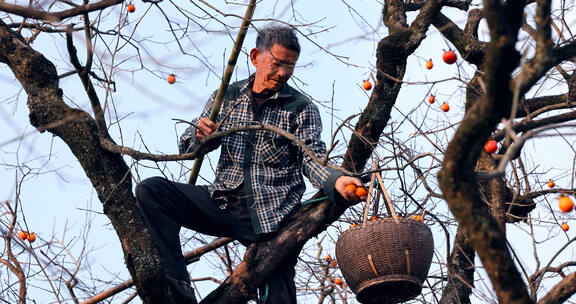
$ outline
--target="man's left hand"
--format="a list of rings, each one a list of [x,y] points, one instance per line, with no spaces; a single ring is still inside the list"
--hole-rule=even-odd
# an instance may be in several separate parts
[[[346,191],[346,187],[351,184],[357,185],[355,187],[364,187],[362,183],[359,178],[348,176],[341,176],[336,179],[335,184],[335,188],[342,197],[346,200],[353,203],[357,203],[361,201],[365,201],[367,198],[367,196],[357,196],[354,191]]]

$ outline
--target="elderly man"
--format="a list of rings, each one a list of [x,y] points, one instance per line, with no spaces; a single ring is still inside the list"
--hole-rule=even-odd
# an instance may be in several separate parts
[[[299,209],[305,188],[303,174],[316,187],[321,189],[333,202],[340,201],[357,202],[365,198],[344,190],[347,184],[363,185],[358,178],[347,176],[316,162],[294,143],[276,132],[264,130],[245,130],[220,138],[211,148],[222,147],[214,182],[206,186],[177,183],[158,177],[143,180],[136,188],[136,197],[152,234],[158,245],[174,299],[179,303],[196,303],[179,240],[179,231],[181,226],[209,235],[235,238],[245,245],[256,242],[277,232],[284,219]],[[278,127],[292,134],[308,147],[317,156],[322,158],[325,153],[325,144],[320,140],[322,126],[318,108],[304,95],[287,84],[294,70],[300,51],[300,45],[293,29],[285,27],[272,26],[260,30],[256,42],[256,47],[251,50],[250,59],[256,71],[246,79],[230,85],[227,91],[217,119],[213,122],[208,117],[214,102],[215,94],[208,101],[200,118],[196,119],[181,137],[179,147],[181,153],[192,151],[204,137],[214,132],[258,122]],[[296,303],[296,290],[294,282],[294,269],[297,259],[296,254],[272,274],[260,289],[267,290],[265,303]]]

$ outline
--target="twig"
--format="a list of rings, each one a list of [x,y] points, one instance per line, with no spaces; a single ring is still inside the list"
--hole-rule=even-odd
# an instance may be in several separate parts
[[[201,256],[206,253],[216,249],[229,243],[234,240],[230,238],[218,238],[210,243],[200,247],[183,255],[188,264],[189,263],[197,260]],[[103,300],[119,293],[131,287],[135,284],[131,278],[109,289],[103,291],[81,303],[82,304],[92,304],[97,303]]]

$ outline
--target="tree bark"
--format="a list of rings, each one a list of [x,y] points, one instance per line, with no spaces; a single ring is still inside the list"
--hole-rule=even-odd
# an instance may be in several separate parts
[[[506,236],[482,201],[475,176],[474,170],[484,144],[502,118],[509,115],[512,102],[511,73],[518,65],[520,56],[514,48],[520,26],[524,4],[520,1],[501,4],[497,1],[485,1],[485,14],[490,30],[491,41],[486,49],[483,81],[486,89],[483,96],[469,109],[448,146],[443,164],[438,176],[439,185],[451,210],[464,230],[468,239],[480,257],[501,303],[520,304],[531,303],[526,287],[507,248]]]
[[[131,172],[120,154],[112,153],[101,147],[95,121],[90,115],[82,110],[69,107],[62,99],[63,93],[59,87],[59,80],[55,66],[41,54],[30,47],[21,36],[11,30],[0,19],[0,60],[8,65],[25,90],[28,96],[27,104],[30,112],[29,117],[31,124],[41,132],[48,131],[64,141],[78,160],[97,193],[102,204],[104,212],[110,220],[119,238],[124,254],[126,266],[136,283],[141,297],[145,303],[172,303],[167,296],[167,284],[163,280],[162,270],[157,249],[136,206],[135,198],[132,191]]]
[[[563,303],[576,293],[576,273],[571,273],[563,278],[560,282],[551,289],[537,304],[559,304]]]
[[[439,302],[441,304],[470,304],[470,296],[474,283],[475,263],[474,265],[475,252],[471,245],[467,240],[462,228],[458,226],[452,251],[448,261],[448,270],[447,279],[448,281],[442,292],[442,296]]]

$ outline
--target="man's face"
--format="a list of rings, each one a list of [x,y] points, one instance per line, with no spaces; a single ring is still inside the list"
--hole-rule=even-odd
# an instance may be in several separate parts
[[[260,93],[264,91],[275,92],[281,89],[281,88],[288,80],[292,76],[295,65],[298,58],[298,54],[296,51],[283,47],[278,44],[274,44],[269,51],[260,52],[257,48],[251,49],[250,56],[251,61],[256,68],[254,84],[253,83],[253,92]]]

